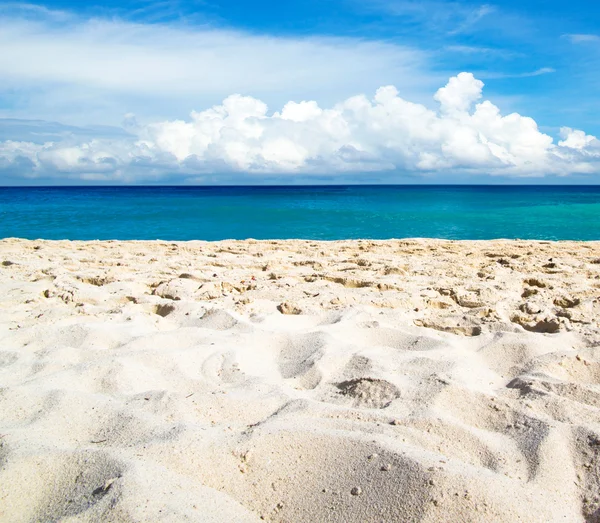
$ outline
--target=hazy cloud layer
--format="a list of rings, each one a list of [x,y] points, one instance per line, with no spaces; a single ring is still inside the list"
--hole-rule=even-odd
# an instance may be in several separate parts
[[[309,97],[328,104],[357,92],[369,92],[383,84],[392,83],[413,94],[428,86],[438,85],[427,67],[427,53],[414,48],[370,39],[311,35],[303,37],[265,35],[218,27],[139,23],[115,19],[80,18],[74,14],[45,10],[30,12],[7,10],[0,8],[0,115],[15,118],[49,119],[77,125],[100,124],[115,125],[126,111],[134,111],[143,117],[183,115],[197,104],[212,105],[231,93],[251,94],[281,105],[288,99]]]
[[[540,131],[534,119],[514,113],[503,116],[498,108],[489,101],[481,101],[483,84],[470,73],[461,73],[436,92],[434,98],[439,105],[437,112],[402,98],[393,86],[380,87],[371,100],[363,95],[351,97],[329,108],[321,108],[315,101],[289,102],[279,111],[270,114],[266,105],[258,99],[237,94],[227,97],[222,104],[200,112],[192,112],[189,120],[175,120],[138,125],[133,114],[126,118],[127,135],[82,139],[81,135],[62,136],[60,140],[43,143],[8,141],[0,142],[0,170],[14,176],[91,180],[136,181],[176,175],[183,179],[206,173],[293,174],[357,173],[389,171],[421,173],[456,172],[520,177],[585,173],[594,174],[600,172],[600,141],[579,130],[563,128],[558,143]]]

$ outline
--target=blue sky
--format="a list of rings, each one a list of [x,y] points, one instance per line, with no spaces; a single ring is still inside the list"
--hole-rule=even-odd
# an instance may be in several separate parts
[[[0,123],[0,173],[8,184],[20,179],[33,180],[134,183],[180,172],[182,182],[201,183],[209,171],[253,172],[255,181],[265,172],[289,175],[340,173],[344,180],[357,170],[387,173],[384,182],[407,172],[442,178],[445,171],[475,181],[485,180],[488,173],[509,179],[573,176],[569,179],[596,183],[598,145],[593,137],[600,135],[600,7],[589,1],[560,2],[553,0],[470,2],[376,0],[368,2],[351,0],[268,2],[191,0],[75,2],[56,0],[39,3],[0,2]],[[365,130],[387,126],[391,137],[400,130],[395,122],[380,123],[376,106],[369,117],[344,117],[343,128],[362,129],[349,133],[344,144],[335,135],[327,152],[306,141],[306,117],[283,118],[296,126],[271,121],[259,134],[284,133],[285,141],[256,144],[257,137],[247,128],[280,113],[288,102],[315,102],[320,109],[333,109],[357,94],[372,100],[378,87],[394,85],[398,98],[442,114],[434,93],[463,71],[486,84],[480,88],[465,80],[462,87],[475,90],[466,112],[474,113],[475,104],[488,99],[504,116],[513,113],[535,120],[539,132],[552,138],[554,150],[541,138],[522,134],[525,146],[532,143],[553,153],[551,158],[521,156],[518,145],[497,132],[498,124],[478,117],[465,128],[464,117],[441,115],[443,122],[431,121],[434,128],[459,121],[462,131],[442,131],[437,142],[417,151],[413,137],[420,132],[409,122],[401,128],[410,138],[382,149]],[[255,105],[246,115],[247,101],[235,102],[235,116],[214,136],[190,112],[202,113],[236,93],[265,103],[266,111]],[[453,135],[466,132],[491,150],[491,162],[473,149],[463,153]],[[310,113],[312,134],[326,128],[332,117]],[[574,166],[546,172],[550,161],[557,158]],[[404,118],[395,110],[389,101],[386,118]],[[239,155],[252,148],[253,162],[242,162]],[[185,150],[176,147],[183,136],[191,142]],[[584,131],[570,138],[569,129]],[[496,169],[499,160],[508,169]]]

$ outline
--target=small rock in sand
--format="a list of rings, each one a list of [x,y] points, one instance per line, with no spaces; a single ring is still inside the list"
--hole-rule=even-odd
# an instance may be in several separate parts
[[[278,305],[277,309],[283,314],[288,315],[298,315],[302,313],[302,310],[294,304],[289,302],[284,302],[279,305]]]

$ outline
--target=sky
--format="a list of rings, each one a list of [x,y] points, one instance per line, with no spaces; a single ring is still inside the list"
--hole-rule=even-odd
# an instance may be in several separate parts
[[[384,0],[221,1],[203,0],[105,0],[101,2],[51,0],[44,3],[0,2],[0,185],[133,184],[392,183],[600,183],[600,22],[600,6],[591,1],[521,0],[492,2]]]

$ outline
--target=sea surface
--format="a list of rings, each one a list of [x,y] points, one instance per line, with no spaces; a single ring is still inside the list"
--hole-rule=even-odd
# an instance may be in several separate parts
[[[600,186],[394,186],[176,187],[90,187],[0,188],[0,237],[85,240],[101,239],[148,240],[290,239],[294,238],[328,240],[365,238],[378,239],[426,237],[453,239],[491,239],[600,240]]]

